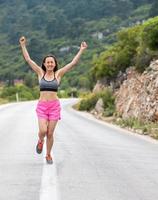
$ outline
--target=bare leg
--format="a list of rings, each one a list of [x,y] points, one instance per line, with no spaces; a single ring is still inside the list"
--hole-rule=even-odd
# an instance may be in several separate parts
[[[44,137],[46,136],[48,129],[48,121],[46,119],[42,119],[38,118],[39,132],[38,136],[39,136],[40,141],[44,142],[42,141],[44,141]]]
[[[49,121],[48,124],[47,140],[46,142],[47,150],[47,155],[50,155],[54,140],[54,136],[53,138],[54,134],[54,132],[57,122],[58,121]]]

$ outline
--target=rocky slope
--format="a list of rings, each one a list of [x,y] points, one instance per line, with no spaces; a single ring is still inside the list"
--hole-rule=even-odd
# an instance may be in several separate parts
[[[134,67],[131,67],[127,69],[126,73],[118,75],[118,76],[115,81],[110,83],[110,86],[113,90],[116,98],[115,102],[116,106],[116,111],[118,115],[119,117],[120,115],[123,119],[132,118],[136,118],[142,121],[158,121],[158,61],[152,61],[149,67],[141,74],[136,71],[135,71]],[[94,88],[93,92],[95,93],[101,91],[108,86],[109,88],[109,84],[107,84],[107,81],[105,77],[103,80],[98,81]],[[97,103],[93,112],[94,113],[99,116],[102,116],[103,110],[102,106],[104,106],[100,98]]]
[[[135,68],[129,68],[127,74],[127,78],[116,93],[116,107],[117,113],[123,117],[124,118],[135,117],[141,120],[150,121],[158,121],[158,61],[153,61],[147,69],[147,70],[140,74],[133,69]]]

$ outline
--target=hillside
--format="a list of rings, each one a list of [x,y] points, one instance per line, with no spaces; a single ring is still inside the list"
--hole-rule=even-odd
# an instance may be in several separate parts
[[[77,51],[81,41],[83,40],[87,41],[89,48],[85,54],[84,54],[78,67],[68,74],[63,80],[61,87],[63,89],[68,87],[87,88],[92,88],[93,84],[89,76],[89,72],[92,66],[92,59],[95,54],[97,55],[108,48],[107,47],[116,41],[115,33],[119,30],[125,27],[131,26],[149,18],[149,17],[157,14],[157,10],[155,9],[156,1],[154,0],[103,0],[79,0],[81,1],[73,0],[21,0],[0,0],[0,43],[1,47],[0,52],[0,81],[4,81],[7,83],[12,84],[14,79],[28,79],[28,74],[30,81],[26,82],[34,81],[35,79],[33,73],[26,73],[29,72],[29,68],[23,60],[19,47],[18,40],[21,35],[25,35],[28,39],[28,49],[32,58],[40,65],[42,58],[45,54],[52,53],[56,55],[61,66],[70,61]]]

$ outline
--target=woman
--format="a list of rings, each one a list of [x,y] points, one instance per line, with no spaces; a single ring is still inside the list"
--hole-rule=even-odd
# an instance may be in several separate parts
[[[41,154],[43,147],[45,135],[46,137],[46,160],[48,164],[52,164],[53,160],[51,155],[51,151],[53,144],[54,139],[53,137],[54,131],[58,121],[60,118],[60,111],[61,109],[59,100],[57,94],[58,88],[62,78],[64,74],[70,70],[77,64],[79,60],[81,55],[87,47],[87,46],[86,42],[82,42],[80,46],[80,48],[78,52],[71,62],[66,65],[60,69],[58,69],[58,66],[56,58],[52,55],[49,55],[44,58],[42,63],[42,67],[38,66],[30,57],[28,52],[26,48],[26,41],[25,37],[21,37],[20,40],[19,40],[23,55],[25,60],[36,73],[38,75],[40,91],[40,95],[38,103],[36,108],[37,118],[38,116],[39,132],[39,139],[36,148],[37,153]]]

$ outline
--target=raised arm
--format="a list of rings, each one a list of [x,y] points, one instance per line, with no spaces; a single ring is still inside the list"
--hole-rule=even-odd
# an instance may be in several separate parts
[[[73,68],[79,61],[81,55],[87,47],[87,46],[86,42],[82,42],[80,46],[80,49],[71,62],[66,65],[62,68],[58,70],[58,75],[60,78],[67,72]]]
[[[34,71],[40,76],[44,75],[43,74],[42,68],[37,65],[30,57],[28,52],[26,48],[26,38],[25,37],[21,37],[19,40],[20,45],[22,50],[23,56],[25,60]]]

